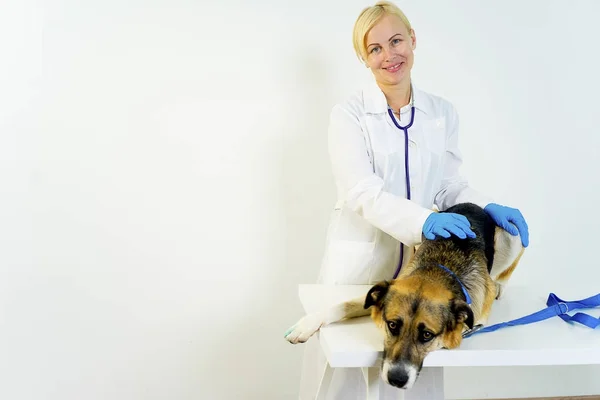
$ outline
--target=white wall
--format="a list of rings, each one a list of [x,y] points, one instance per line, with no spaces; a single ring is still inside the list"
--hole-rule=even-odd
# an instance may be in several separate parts
[[[283,333],[301,314],[296,285],[316,280],[333,190],[326,150],[327,119],[331,106],[371,77],[352,52],[351,25],[367,1],[242,1],[214,2],[174,0],[78,2],[72,1],[3,0],[0,19],[0,399],[296,399],[302,348],[284,342]],[[460,112],[464,171],[475,187],[524,212],[532,233],[526,264],[513,278],[534,284],[537,273],[556,277],[550,291],[570,287],[595,265],[598,216],[592,208],[598,195],[597,125],[600,59],[596,53],[598,1],[559,2],[546,0],[478,2],[477,0],[400,2],[419,35],[414,76],[416,85],[452,100]],[[448,398],[486,398],[600,393],[599,368],[560,368],[559,379],[541,383],[550,369],[467,371],[469,383],[461,381],[464,370],[447,371]]]

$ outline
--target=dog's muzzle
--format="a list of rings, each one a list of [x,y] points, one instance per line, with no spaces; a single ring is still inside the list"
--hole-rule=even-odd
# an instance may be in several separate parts
[[[403,363],[394,364],[394,365],[388,363],[386,366],[385,364],[382,372],[385,376],[383,377],[386,382],[395,387],[402,389],[407,389],[411,388],[416,380],[418,374],[418,370],[413,366],[409,364]]]

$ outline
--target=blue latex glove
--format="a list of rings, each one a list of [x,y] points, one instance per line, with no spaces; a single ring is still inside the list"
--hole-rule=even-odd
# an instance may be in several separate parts
[[[454,213],[438,213],[434,212],[426,219],[422,230],[425,237],[430,240],[435,239],[435,236],[440,236],[444,238],[449,238],[452,234],[464,240],[466,237],[475,238],[476,236],[474,232],[470,229],[470,223],[466,217],[462,215]]]
[[[521,240],[524,247],[527,247],[529,243],[529,237],[528,226],[523,216],[519,210],[493,203],[486,205],[484,210],[495,222],[499,226],[514,236],[520,233]]]

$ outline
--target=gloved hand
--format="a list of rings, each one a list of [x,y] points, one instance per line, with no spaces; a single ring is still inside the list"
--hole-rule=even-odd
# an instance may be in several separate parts
[[[514,236],[520,234],[523,247],[527,247],[529,243],[529,237],[528,226],[523,216],[519,210],[493,203],[486,205],[484,210],[495,222],[499,226]]]
[[[464,240],[466,237],[475,238],[476,236],[474,232],[470,229],[470,223],[466,217],[462,215],[454,213],[439,213],[433,212],[426,220],[422,229],[425,238],[431,240],[435,239],[435,236],[440,236],[444,238],[449,238],[452,234]]]

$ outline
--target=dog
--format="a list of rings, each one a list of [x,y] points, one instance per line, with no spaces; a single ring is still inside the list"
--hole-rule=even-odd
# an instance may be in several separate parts
[[[381,373],[381,378],[386,383],[401,389],[410,389],[414,384],[422,368],[424,359],[430,352],[441,349],[453,349],[459,347],[465,334],[486,324],[494,301],[500,298],[524,251],[519,234],[514,236],[498,226],[494,222],[481,207],[471,203],[460,203],[442,212],[463,214],[469,221],[476,237],[463,239],[454,236],[429,240],[424,238],[396,279],[379,282],[372,286],[366,296],[342,303],[318,313],[306,315],[287,331],[285,337],[292,344],[304,343],[322,326],[347,319],[370,315],[384,337],[384,346]]]

